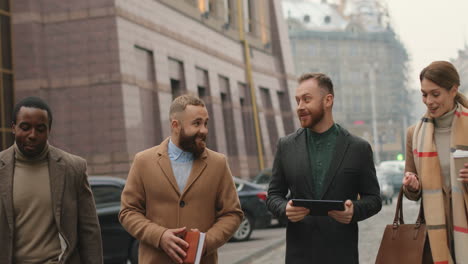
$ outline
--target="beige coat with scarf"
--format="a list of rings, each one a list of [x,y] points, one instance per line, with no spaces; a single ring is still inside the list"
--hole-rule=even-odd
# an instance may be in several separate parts
[[[452,154],[451,155],[451,164],[450,175],[452,190],[446,191],[442,186],[442,178],[439,159],[434,139],[434,121],[426,115],[417,125],[408,129],[407,142],[407,149],[406,170],[418,174],[420,185],[419,191],[415,193],[409,192],[405,187],[405,194],[409,199],[416,200],[423,196],[424,214],[427,226],[433,261],[443,263],[454,263],[454,259],[461,263],[468,258],[466,250],[468,243],[468,222],[467,209],[468,201],[467,184],[463,184],[457,181],[458,173],[455,169]],[[451,147],[452,152],[456,149],[464,150],[468,148],[468,142],[466,136],[468,129],[468,110],[461,105],[457,105],[451,131],[451,145],[446,147]]]
[[[160,247],[160,239],[165,230],[182,227],[197,228],[202,232],[206,232],[206,253],[200,262],[206,264],[217,263],[217,249],[229,240],[238,227],[243,216],[235,186],[225,156],[216,152],[206,149],[200,158],[193,161],[192,169],[185,188],[183,192],[179,191],[168,154],[168,138],[160,145],[146,150],[137,154],[132,165],[122,196],[122,205],[119,219],[126,230],[133,236],[140,241],[139,256],[139,263],[172,263],[172,261]]]

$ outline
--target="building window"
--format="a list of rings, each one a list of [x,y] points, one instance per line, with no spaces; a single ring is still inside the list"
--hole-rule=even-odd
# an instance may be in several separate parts
[[[153,53],[151,50],[137,46],[135,46],[135,68],[134,73],[136,81],[140,91],[140,104],[142,116],[142,128],[146,137],[144,137],[145,146],[149,147],[158,144],[163,138],[160,123],[159,95],[156,86],[154,59]],[[180,87],[180,84],[175,84],[174,87]]]
[[[295,128],[294,127],[294,118],[296,118],[292,110],[291,105],[289,98],[286,94],[286,93],[282,91],[278,91],[277,94],[280,106],[280,109],[282,117],[285,133],[288,134],[294,132]]]
[[[254,11],[255,13],[254,5],[254,1],[250,0],[244,0],[244,28],[245,32],[249,32],[254,33],[255,27],[255,20]]]
[[[237,156],[238,154],[237,142],[235,126],[234,119],[233,111],[233,107],[230,88],[229,83],[229,79],[223,76],[219,76],[219,84],[220,86],[223,116],[225,134],[227,150],[227,154],[230,156]]]
[[[265,48],[270,47],[271,47],[270,38],[269,17],[268,13],[269,14],[270,14],[268,4],[268,0],[259,0],[261,1],[257,1],[258,12],[259,16],[259,25],[261,36],[262,42],[265,46]]]
[[[179,96],[185,93],[186,91],[184,72],[183,64],[182,62],[172,58],[169,58],[169,73],[171,88],[172,95],[172,99],[174,99]]]
[[[225,14],[225,20],[226,24],[224,25],[225,29],[228,29],[230,27],[235,27],[234,22],[235,24],[235,10],[237,10],[233,8],[233,4],[232,0],[224,0]]]
[[[136,78],[140,81],[145,81],[149,82],[154,83],[155,79],[154,57],[152,51],[138,46],[135,46],[135,60],[137,64],[137,67],[134,72],[135,72]]]
[[[275,117],[275,114],[269,89],[265,88],[260,88],[263,107],[263,109],[267,125],[268,132],[270,140],[270,144],[272,153],[276,153],[276,144],[278,140],[278,132],[277,125]]]
[[[13,137],[11,128],[12,120],[12,113],[14,100],[13,79],[13,65],[12,60],[11,37],[11,23],[10,2],[7,0],[0,0],[0,150],[4,150],[13,144]]]
[[[207,15],[210,11],[210,1],[208,0],[198,0],[198,8],[201,13],[204,14],[206,13]]]
[[[253,113],[252,103],[251,96],[246,84],[242,83],[238,83],[238,88],[240,96],[240,101],[244,134],[244,140],[249,168],[253,171],[259,171],[258,157],[257,144],[256,140]]]
[[[353,112],[358,113],[362,112],[362,103],[361,105],[362,100],[362,96],[360,95],[356,95],[354,96],[353,105]]]
[[[199,98],[203,100],[207,109],[208,113],[210,117],[210,121],[208,123],[209,136],[207,139],[207,147],[213,150],[217,150],[216,133],[213,116],[213,104],[211,98],[211,91],[209,82],[209,78],[207,70],[199,68],[196,68],[197,87],[198,93]]]

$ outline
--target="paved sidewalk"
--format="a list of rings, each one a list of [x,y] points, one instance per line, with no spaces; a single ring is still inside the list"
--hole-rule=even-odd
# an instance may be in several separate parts
[[[241,264],[284,264],[285,262],[285,249],[286,245],[284,241],[276,247],[271,249],[272,250],[268,253],[249,262],[245,262]]]
[[[255,259],[262,257],[264,255],[268,255],[277,248],[285,244],[285,228],[269,228],[267,229],[254,230],[251,238],[249,241],[241,242],[230,242],[226,244],[218,250],[218,262],[224,264],[246,264],[250,263]]]
[[[273,264],[273,263],[277,264],[284,263],[285,239],[281,239],[266,245],[252,254],[248,255],[232,264],[252,264],[256,263],[261,264],[261,263],[266,264]],[[277,259],[277,262],[272,262],[272,259]]]

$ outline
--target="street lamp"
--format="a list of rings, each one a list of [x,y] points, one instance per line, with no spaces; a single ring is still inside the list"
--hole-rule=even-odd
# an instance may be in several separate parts
[[[379,164],[380,162],[380,146],[378,138],[377,123],[376,116],[377,116],[376,112],[375,91],[375,81],[376,83],[375,76],[375,70],[378,66],[377,62],[372,64],[368,64],[369,72],[369,85],[371,100],[372,129],[373,139],[373,143],[375,150],[374,152],[375,156],[375,163]]]

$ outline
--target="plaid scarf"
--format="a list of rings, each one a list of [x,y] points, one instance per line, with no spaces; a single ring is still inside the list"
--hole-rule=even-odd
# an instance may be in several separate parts
[[[447,238],[447,227],[445,214],[446,210],[444,201],[443,186],[443,178],[441,174],[440,163],[434,140],[434,120],[426,114],[416,126],[413,135],[413,146],[414,158],[417,171],[422,184],[422,194],[425,216],[433,259],[435,264],[450,264],[454,263],[453,257],[460,263],[468,263],[468,199],[467,186],[461,182],[457,180],[459,172],[455,170],[453,156],[453,152],[457,149],[468,150],[468,109],[457,103],[454,119],[452,123],[451,134],[450,175],[452,190],[453,232],[455,257],[451,255]]]

